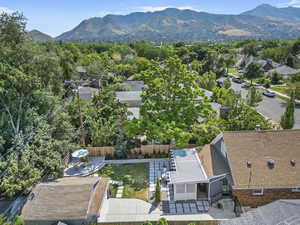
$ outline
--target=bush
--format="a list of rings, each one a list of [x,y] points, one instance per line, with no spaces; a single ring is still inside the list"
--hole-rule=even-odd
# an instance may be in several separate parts
[[[160,218],[156,224],[157,225],[168,225],[168,224],[166,219],[162,217],[163,218]]]

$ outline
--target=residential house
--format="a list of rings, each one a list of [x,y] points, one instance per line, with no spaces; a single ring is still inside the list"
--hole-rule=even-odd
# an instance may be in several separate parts
[[[260,207],[259,207],[244,214],[240,217],[232,219],[226,220],[221,221],[220,225],[300,225],[300,200],[278,200],[274,202]]]
[[[169,184],[173,185],[174,191],[174,201],[201,200],[205,200],[212,201],[217,199],[215,198],[222,196],[223,192],[223,182],[227,174],[222,174],[214,173],[212,162],[210,147],[209,145],[205,146],[205,147],[197,149],[187,149],[175,150],[171,151],[171,170],[169,173]]]
[[[90,87],[83,86],[79,86],[78,88],[79,94],[80,97],[84,99],[88,100],[92,99],[93,95],[98,93],[99,91],[99,89]]]
[[[273,69],[280,67],[280,65],[281,64],[277,63],[271,59],[265,59],[267,60],[261,59],[257,60],[256,62],[261,65],[264,71],[266,72]]]
[[[122,91],[120,92],[116,92],[117,99],[121,102],[127,103],[128,105],[128,107],[139,107],[141,104],[141,96],[142,92],[140,91]]]
[[[267,74],[269,76],[270,76],[275,72],[279,73],[280,74],[281,74],[284,79],[288,79],[289,77],[290,76],[296,73],[300,72],[300,70],[298,69],[294,69],[288,66],[284,65],[279,67],[278,67],[274,69],[268,71]]]
[[[211,144],[214,157],[214,164],[221,172],[228,174],[227,178],[237,203],[243,206],[249,206],[254,207],[266,204],[279,199],[300,199],[300,181],[299,177],[300,171],[300,130],[272,130],[270,131],[243,131],[225,132],[217,136]]]
[[[63,178],[39,184],[35,187],[28,197],[27,201],[24,206],[21,213],[21,217],[28,225],[51,225],[60,222],[70,225],[80,225],[87,224],[90,222],[96,222],[98,218],[105,209],[109,183],[109,179],[106,178],[90,177],[85,178],[81,177],[73,177],[71,178]]]

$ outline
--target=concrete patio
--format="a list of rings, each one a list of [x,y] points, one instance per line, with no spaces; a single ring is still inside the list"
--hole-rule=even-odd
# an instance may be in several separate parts
[[[78,163],[78,160],[71,161],[68,166],[69,167],[64,170],[64,176],[88,176],[96,172],[100,169],[105,166],[105,158],[103,157],[90,157],[89,156],[87,165],[81,168],[76,168],[76,164]]]
[[[120,199],[112,198],[107,200],[107,207],[104,214],[98,218],[98,223],[107,223],[130,222],[144,222],[145,218],[150,221],[157,221],[160,217],[164,217],[169,221],[202,221],[221,220],[235,218],[235,214],[232,212],[228,212],[215,208],[210,208],[207,213],[195,214],[174,215],[170,215],[166,214],[158,207],[147,202],[141,200],[135,199]]]

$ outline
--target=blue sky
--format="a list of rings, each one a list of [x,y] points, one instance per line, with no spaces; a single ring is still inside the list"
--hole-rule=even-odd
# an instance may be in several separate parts
[[[107,14],[126,14],[137,11],[152,11],[161,10],[167,7],[173,7],[185,9],[191,9],[213,13],[238,14],[242,12],[253,8],[262,3],[267,3],[278,7],[293,6],[300,7],[300,0],[215,0],[0,0],[0,11],[22,11],[28,20],[27,30],[37,29],[53,36],[56,36],[75,27],[77,25],[83,20],[92,17],[101,17]]]

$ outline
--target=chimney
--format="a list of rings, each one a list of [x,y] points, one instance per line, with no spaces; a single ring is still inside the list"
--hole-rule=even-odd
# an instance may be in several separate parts
[[[273,160],[268,160],[268,162],[267,163],[269,168],[272,169],[273,169],[275,165],[275,161]]]
[[[251,168],[252,166],[251,162],[249,161],[245,162],[247,163],[247,168]]]
[[[261,129],[260,125],[258,124],[257,124],[255,129],[256,131],[260,131]]]
[[[290,160],[290,163],[294,168],[296,164],[296,161],[294,160]]]

